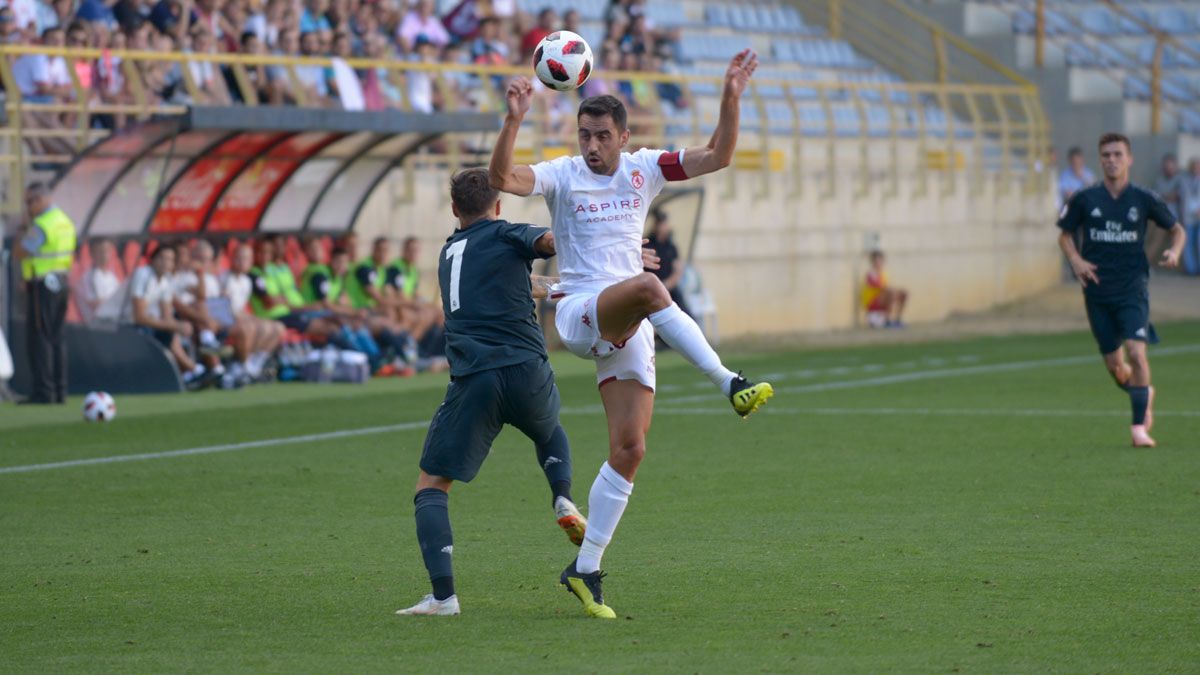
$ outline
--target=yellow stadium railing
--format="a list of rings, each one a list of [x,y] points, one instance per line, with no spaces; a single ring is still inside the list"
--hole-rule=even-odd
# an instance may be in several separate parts
[[[1049,189],[1037,173],[1046,154],[1048,131],[1035,88],[1024,82],[985,83],[956,81],[957,68],[946,63],[942,81],[892,82],[809,81],[755,77],[742,104],[742,134],[735,167],[764,174],[756,196],[765,197],[782,188],[788,198],[799,198],[814,180],[821,186],[820,196],[831,196],[843,180],[861,195],[874,183],[883,182],[885,197],[901,190],[901,176],[916,176],[914,192],[925,193],[929,176],[943,174],[942,191],[953,194],[962,176],[971,192],[978,192],[991,179],[1000,195],[1020,184],[1029,192]],[[100,114],[127,121],[184,113],[185,104],[161,101],[146,85],[146,75],[178,66],[183,90],[191,100],[226,99],[236,93],[246,106],[263,105],[250,73],[266,68],[282,69],[291,85],[295,105],[316,104],[306,98],[297,68],[333,65],[327,58],[55,49],[34,46],[0,45],[0,76],[7,92],[0,173],[9,185],[4,209],[11,214],[21,207],[21,188],[30,169],[59,167],[106,132],[91,127]],[[630,82],[637,95],[629,119],[633,146],[682,146],[706,143],[716,122],[722,78],[655,73],[599,71],[592,75],[611,83]],[[444,101],[458,101],[453,80],[464,74],[473,76],[470,110],[503,112],[503,78],[529,74],[529,68],[418,63],[392,60],[346,59],[346,64],[359,72],[373,71],[394,88],[394,108],[412,110],[406,91],[412,77],[427,76]],[[517,162],[533,162],[567,152],[575,145],[574,114],[577,93],[538,95],[517,149]],[[12,75],[13,60],[33,53],[64,58],[71,67],[73,97],[60,103],[37,103],[23,98]],[[101,97],[82,85],[74,65],[103,59],[118,63],[128,85],[117,99]],[[487,161],[476,153],[491,145],[475,136],[438,144],[416,161],[435,161],[454,168],[469,161]],[[203,92],[187,65],[206,63],[229,70],[235,91]],[[678,108],[666,106],[658,90],[659,85],[677,85],[689,104]],[[842,4],[843,21],[856,19],[853,3]],[[733,172],[729,172],[725,189],[734,190]],[[887,149],[882,161],[871,150]]]

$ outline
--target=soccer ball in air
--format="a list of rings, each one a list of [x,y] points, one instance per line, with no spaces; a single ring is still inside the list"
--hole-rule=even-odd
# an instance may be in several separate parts
[[[110,421],[116,416],[116,409],[115,402],[112,396],[106,392],[90,392],[85,397],[82,411],[84,419],[89,422],[105,422]]]
[[[540,81],[550,88],[561,91],[573,90],[583,85],[591,74],[593,63],[593,54],[591,48],[583,38],[575,33],[563,30],[552,32],[540,41],[534,53],[533,59],[534,71]]]

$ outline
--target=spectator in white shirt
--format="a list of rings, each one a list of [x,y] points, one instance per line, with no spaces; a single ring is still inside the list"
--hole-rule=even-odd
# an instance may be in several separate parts
[[[89,241],[91,266],[83,272],[76,285],[75,295],[80,316],[85,323],[91,323],[118,320],[120,312],[121,283],[116,273],[112,270],[115,248],[111,240],[100,238]]]
[[[201,104],[227,105],[232,102],[220,70],[212,61],[189,60],[187,64],[191,77],[197,89],[193,102]],[[191,39],[193,54],[211,54],[216,52],[216,45],[211,32],[203,24],[194,24],[189,32]]]
[[[192,337],[193,328],[189,322],[176,320],[174,315],[172,274],[175,266],[176,252],[174,247],[164,244],[155,249],[150,259],[150,264],[139,268],[130,280],[129,297],[124,318],[125,322],[136,326],[143,334],[155,340],[170,352],[183,376],[184,384],[191,389],[202,382],[206,371],[203,366],[195,362],[183,347],[182,338]]]

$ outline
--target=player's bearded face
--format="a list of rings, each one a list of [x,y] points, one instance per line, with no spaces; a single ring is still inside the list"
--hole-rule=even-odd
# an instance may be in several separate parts
[[[1101,163],[1105,176],[1111,180],[1119,179],[1127,175],[1133,159],[1122,142],[1106,144],[1100,149]]]
[[[611,116],[594,117],[590,115],[582,115],[579,119],[578,137],[581,155],[591,170],[597,174],[612,175],[616,170],[621,152],[628,141],[629,135],[628,130],[618,131]]]

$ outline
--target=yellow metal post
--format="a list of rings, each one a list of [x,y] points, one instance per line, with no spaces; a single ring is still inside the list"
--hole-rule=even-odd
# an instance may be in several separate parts
[[[841,0],[829,0],[829,28],[831,37],[835,39],[841,39],[842,35],[842,5]]]

